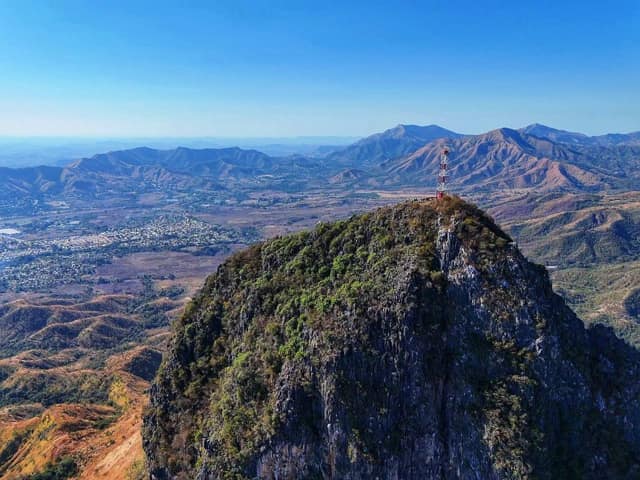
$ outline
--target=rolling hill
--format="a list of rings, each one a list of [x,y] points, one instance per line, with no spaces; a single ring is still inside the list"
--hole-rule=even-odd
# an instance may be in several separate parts
[[[65,467],[83,479],[114,478],[141,478],[131,476],[144,467],[140,434],[142,411],[148,402],[147,391],[160,361],[167,335],[168,310],[182,307],[182,301],[158,297],[141,298],[131,295],[103,295],[80,301],[69,298],[51,298],[47,296],[31,296],[0,305],[0,480],[12,480],[53,473]],[[68,478],[51,476],[33,478]]]

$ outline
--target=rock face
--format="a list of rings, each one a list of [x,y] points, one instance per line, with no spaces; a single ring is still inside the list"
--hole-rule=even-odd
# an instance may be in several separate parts
[[[602,326],[589,330],[552,290],[545,269],[527,261],[493,221],[474,207],[454,197],[441,202],[413,201],[261,244],[231,257],[211,278],[175,326],[174,340],[154,385],[143,432],[152,479],[570,479],[640,479],[640,355]]]

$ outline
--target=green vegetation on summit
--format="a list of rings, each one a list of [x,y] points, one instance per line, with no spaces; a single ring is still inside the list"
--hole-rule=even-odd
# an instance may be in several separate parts
[[[482,478],[486,479],[633,478],[640,474],[640,404],[636,378],[640,370],[640,355],[602,326],[588,330],[552,290],[545,269],[528,262],[495,223],[477,208],[451,197],[441,202],[412,201],[260,244],[232,256],[213,274],[176,324],[172,344],[154,385],[144,430],[144,443],[153,479],[342,478],[398,478],[409,479]]]

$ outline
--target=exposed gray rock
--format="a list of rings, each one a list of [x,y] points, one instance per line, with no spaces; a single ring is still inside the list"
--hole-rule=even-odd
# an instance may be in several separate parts
[[[177,326],[173,344],[152,390],[151,407],[145,421],[144,442],[153,479],[422,479],[640,479],[640,355],[605,327],[588,329],[552,290],[545,268],[529,263],[490,219],[473,207],[452,197],[440,203],[410,202],[307,233],[272,241],[231,258],[208,282]],[[326,298],[336,300],[324,308]]]

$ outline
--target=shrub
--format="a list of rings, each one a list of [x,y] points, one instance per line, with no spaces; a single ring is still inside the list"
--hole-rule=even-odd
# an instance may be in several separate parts
[[[75,460],[71,457],[62,457],[57,463],[48,465],[44,471],[31,475],[26,479],[31,480],[65,480],[74,476],[78,473],[78,468]]]

